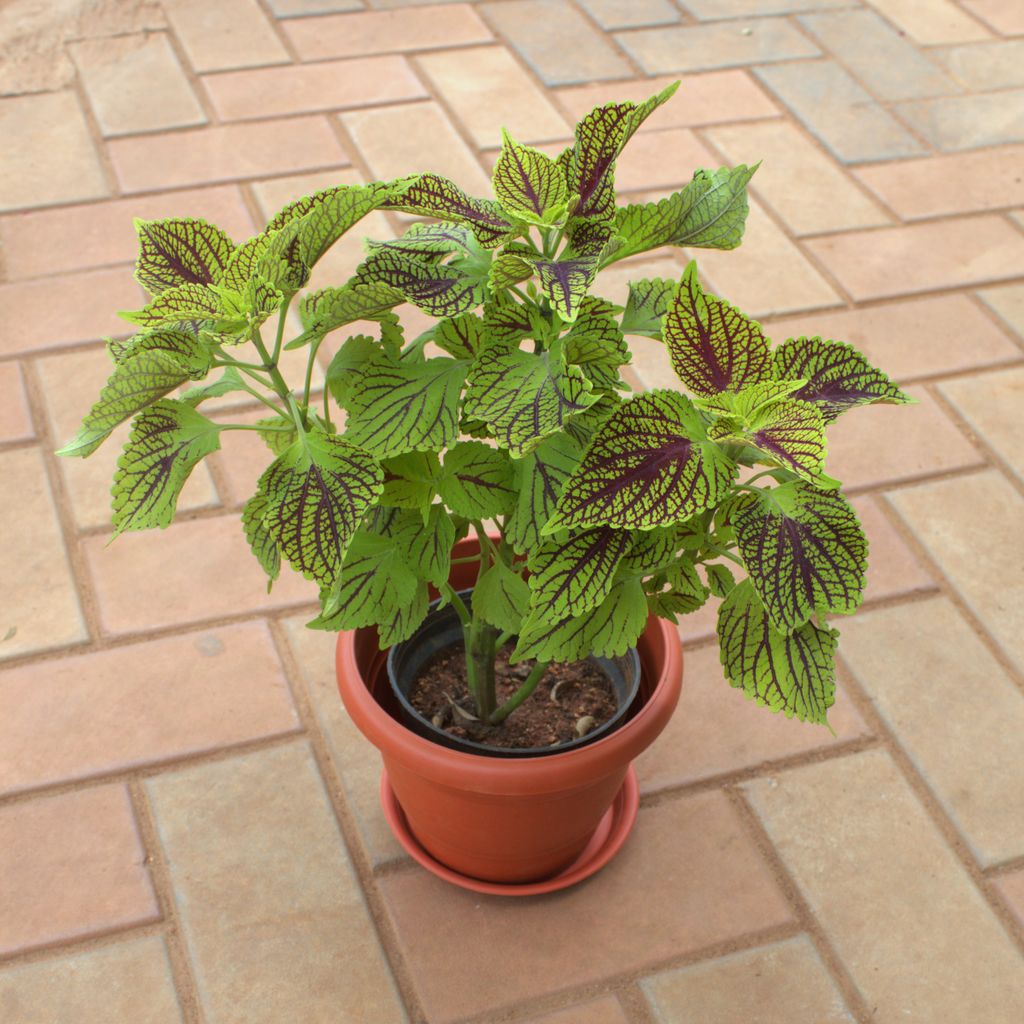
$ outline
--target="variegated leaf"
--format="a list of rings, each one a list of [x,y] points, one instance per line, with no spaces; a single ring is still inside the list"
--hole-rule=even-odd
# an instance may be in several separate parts
[[[465,313],[441,321],[434,327],[432,339],[436,345],[455,358],[471,360],[477,357],[486,345],[486,333],[483,320],[474,313]]]
[[[407,231],[399,238],[391,240],[378,240],[366,239],[363,244],[368,255],[381,250],[395,251],[410,256],[426,259],[469,249],[474,237],[467,225],[451,223],[425,223],[419,222],[411,225]]]
[[[632,102],[619,102],[599,106],[586,115],[576,126],[574,147],[568,160],[568,184],[570,193],[579,195],[579,201],[574,211],[575,216],[611,220],[615,210],[615,193],[612,173],[615,161],[631,132],[632,118],[637,108]]]
[[[580,461],[582,450],[576,442],[563,433],[557,433],[543,440],[538,447],[514,463],[516,504],[505,525],[505,536],[516,552],[522,554],[536,549],[542,542],[541,531],[553,513],[564,484]]]
[[[191,321],[205,322],[218,319],[221,314],[221,303],[217,292],[211,287],[204,284],[183,284],[164,290],[142,309],[135,311],[123,311],[118,314],[121,318],[144,327],[152,328],[164,326],[172,326],[177,323]]]
[[[629,363],[631,359],[630,350],[615,320],[610,316],[589,311],[585,304],[583,312],[571,331],[563,338],[565,359],[568,364],[579,366],[594,387],[604,389],[629,389],[622,381],[619,372],[620,367]]]
[[[509,217],[540,225],[551,224],[565,209],[568,193],[564,176],[554,160],[534,148],[517,143],[507,132],[503,130],[503,146],[492,175],[492,186],[496,197]]]
[[[486,295],[482,281],[451,264],[429,263],[397,252],[381,250],[368,257],[360,267],[352,280],[353,284],[383,283],[400,291],[406,299],[437,318],[456,316],[481,305]]]
[[[676,295],[679,283],[668,279],[647,279],[629,283],[629,291],[627,303],[622,317],[621,328],[624,334],[646,336],[657,339],[661,339],[663,319]]]
[[[484,305],[484,324],[486,336],[492,341],[502,343],[512,343],[525,337],[542,338],[548,325],[542,320],[538,311],[526,307],[514,300],[506,298],[493,298]]]
[[[135,278],[144,289],[154,296],[183,284],[207,285],[220,283],[235,246],[226,233],[214,225],[200,219],[184,218],[171,218],[157,221],[134,220],[134,224],[139,240],[139,250],[135,268]]]
[[[382,505],[405,509],[421,510],[433,501],[440,472],[440,463],[435,452],[413,452],[380,461],[384,475],[384,484],[380,499]]]
[[[299,315],[307,336],[323,335],[340,327],[360,320],[377,319],[404,301],[404,297],[399,290],[381,282],[371,283],[347,284],[338,288],[327,288],[312,292],[305,296],[299,304]]]
[[[320,202],[315,205],[303,216],[298,234],[300,256],[306,267],[312,268],[324,254],[339,238],[368,213],[377,208],[393,194],[389,183],[376,182],[364,185],[337,186]]]
[[[500,630],[518,634],[528,610],[530,599],[530,589],[525,580],[502,561],[498,560],[486,569],[479,578],[473,589],[474,608],[485,621]]]
[[[247,540],[254,555],[268,577],[267,588],[269,592],[280,573],[281,557],[279,545],[264,522],[264,516],[269,509],[269,500],[264,492],[260,489],[247,501],[242,510],[242,525]]]
[[[555,260],[532,259],[533,264],[539,278],[540,288],[549,299],[552,306],[566,323],[575,321],[599,268],[599,260],[595,255]]]
[[[630,547],[633,539],[628,531],[599,528],[572,533],[567,540],[546,539],[529,557],[530,574],[531,607],[556,619],[579,616],[600,604],[612,589],[618,564]]]
[[[381,514],[374,523],[373,531],[389,538],[399,551],[404,563],[422,580],[440,586],[449,579],[452,546],[456,540],[456,528],[447,510],[441,504],[433,504],[426,510],[419,508],[414,510],[394,509],[380,509]]]
[[[479,441],[462,441],[447,450],[441,474],[438,480],[438,493],[449,509],[455,514],[471,520],[486,519],[508,514],[514,506],[516,498],[513,464],[508,455]]]

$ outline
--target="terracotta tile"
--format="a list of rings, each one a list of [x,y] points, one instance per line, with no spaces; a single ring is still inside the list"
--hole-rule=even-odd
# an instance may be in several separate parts
[[[271,10],[276,17],[283,18],[362,10],[363,6],[362,0],[268,0]]]
[[[1024,142],[1024,90],[1019,89],[949,98],[905,102],[895,105],[896,113],[935,148],[944,151],[955,151]]]
[[[469,147],[465,144],[437,105],[429,103],[361,111],[341,115],[341,119],[375,176],[384,180],[420,171],[430,171],[446,176],[471,194],[490,196],[490,183]]]
[[[699,126],[724,122],[777,116],[779,111],[744,71],[738,69],[687,74],[676,96],[653,113],[643,125],[640,131]],[[553,92],[556,101],[566,113],[571,124],[575,123],[597,105],[620,100],[641,102],[671,84],[679,76],[666,76],[561,88]]]
[[[413,985],[432,1024],[445,1024],[465,1016],[495,1012],[518,1001],[644,969],[668,957],[676,957],[737,936],[786,923],[791,914],[747,832],[724,795],[714,792],[668,801],[641,811],[634,834],[616,858],[589,882],[551,898],[515,900],[483,896],[456,889],[417,868],[381,878],[379,882]],[[488,950],[487,957],[466,957],[467,948]],[[579,945],[582,928],[587,936],[585,952]]]
[[[0,903],[6,910],[0,921],[0,953],[10,953],[153,920],[159,916],[126,788],[110,785],[0,807]]]
[[[978,293],[981,299],[1024,341],[1024,285],[1013,285],[1004,287],[984,290]]]
[[[21,440],[34,436],[34,431],[19,365],[14,362],[0,363],[0,443]]]
[[[967,478],[944,480],[892,493],[888,499],[991,635],[1017,664],[1024,667],[1024,550],[1018,541],[1024,525],[1024,500],[1000,473],[990,471]]]
[[[680,11],[667,0],[581,0],[582,5],[594,19],[600,27],[606,30],[657,25],[672,24],[680,21]]]
[[[0,971],[0,1004],[12,1021],[87,1024],[109,1024],[113,1021],[130,1021],[134,1024],[180,1024],[183,1020],[174,988],[165,945],[159,937],[149,937],[96,950],[11,967]]]
[[[312,116],[247,124],[237,124],[126,139],[114,139],[107,148],[125,192],[135,192],[266,176],[347,164],[348,160],[325,118]]]
[[[297,729],[298,723],[283,671],[265,624],[245,623],[41,663],[31,663],[8,671],[0,688],[0,735],[0,790],[11,792],[135,767]]]
[[[681,279],[685,266],[685,259],[680,249],[666,247],[659,250],[613,264],[598,275],[593,292],[618,304],[624,305],[628,298],[628,282],[654,278]],[[638,336],[632,343],[635,365],[638,357],[637,353],[645,343],[650,341],[651,345],[661,347],[660,343]]]
[[[1024,871],[1017,871],[1000,877],[994,880],[993,884],[1006,902],[1018,920],[1024,925]]]
[[[874,364],[898,380],[949,373],[1019,359],[1020,351],[970,299],[960,293],[927,298],[910,299],[851,310],[812,312],[766,323],[766,332],[778,343],[792,337],[817,336],[847,342],[859,350]]]
[[[60,446],[71,439],[98,396],[112,369],[112,363],[104,350],[94,348],[86,351],[66,353],[38,361],[36,365],[44,391],[44,402],[54,439]],[[98,450],[87,458],[59,458],[59,470],[64,479],[75,522],[81,528],[109,526],[111,519],[111,487],[119,457],[130,433],[130,421],[117,428]],[[194,469],[183,489],[178,504],[179,510],[184,511],[217,505],[218,496],[205,462]]]
[[[246,614],[317,601],[316,587],[283,564],[281,576],[268,596],[265,575],[249,550],[237,513],[223,516],[178,522],[164,530],[122,534],[109,548],[107,536],[97,535],[83,539],[82,546],[96,590],[101,627],[104,634],[113,636],[177,625],[184,625],[229,615]],[[139,596],[150,592],[153,580],[160,580],[160,601],[142,601]]]
[[[238,242],[253,234],[253,223],[237,186],[216,186],[106,202],[13,214],[0,219],[0,242],[4,249],[5,268],[9,280],[86,269],[135,260],[138,239],[132,222],[135,217],[146,220],[188,216],[207,220],[218,225]],[[72,237],[75,245],[67,244]]]
[[[199,0],[165,0],[164,10],[194,69],[198,72],[222,69],[288,63],[289,57],[262,10],[257,0],[219,0],[214,4]]]
[[[736,1024],[741,1021],[763,1024],[790,1024],[802,1020],[813,1020],[815,1024],[854,1024],[855,1019],[845,1007],[842,997],[809,939],[804,935],[794,939],[656,975],[641,982],[644,993],[652,1003],[659,1020],[668,1024],[682,1024],[698,1020],[703,1024]]]
[[[972,428],[1005,461],[1020,480],[1024,483],[1024,453],[1020,451],[1019,438],[1020,430],[1019,415],[1024,399],[1024,369],[1017,368],[952,380],[939,385],[940,392],[951,402]]]
[[[918,0],[870,0],[871,5],[919,44],[930,45],[961,42],[989,38],[989,34],[983,26],[963,12],[952,0],[927,0],[926,4]]]
[[[962,5],[998,32],[1004,35],[1013,35],[1024,34],[1024,12],[1014,0],[961,0]]]
[[[682,6],[700,20],[708,20],[715,21],[726,18],[745,18],[757,15],[784,14],[812,9],[824,9],[846,5],[846,0],[684,0]]]
[[[884,750],[874,750],[787,771],[743,786],[794,881],[877,1020],[920,1020],[935,1024],[961,1024],[965,1019],[1010,1024],[1024,1015],[1024,964],[1010,939]],[[957,949],[955,970],[950,970],[949,949]]]
[[[633,137],[615,166],[615,184],[618,191],[660,190],[666,194],[682,187],[691,180],[696,168],[715,168],[720,162],[689,129],[668,129],[663,131],[639,133]]]
[[[724,678],[717,643],[691,652],[684,649],[684,679],[680,703],[663,735],[636,762],[643,791],[653,792],[760,765],[813,750],[821,750],[866,734],[867,728],[839,682],[835,704],[828,714],[835,736],[823,727],[788,719],[754,703]],[[836,624],[842,632],[842,620]]]
[[[1017,739],[1024,730],[1024,702],[1016,686],[947,599],[938,599],[866,612],[844,626],[841,647],[843,658],[968,844],[983,868],[1024,854],[1024,792],[1012,768],[1020,754]]]
[[[972,91],[983,91],[1024,86],[1024,40],[1001,41],[971,44],[932,51],[935,58],[943,64],[956,79]]]
[[[601,999],[525,1020],[522,1024],[629,1024],[620,1003],[612,995]]]
[[[374,11],[288,21],[282,27],[302,60],[309,61],[330,58],[440,48],[492,41],[491,32],[473,8],[468,3],[455,3],[398,11]]]
[[[0,211],[73,202],[107,196],[110,192],[81,109],[73,92],[66,91],[11,97],[0,99],[0,135],[5,141],[0,162]]]
[[[203,1009],[209,1020],[243,1020],[250,1024],[279,1024],[283,1021],[334,1021],[338,1024],[392,1024],[406,1019],[356,876],[308,745],[297,743],[152,778],[146,783],[179,905],[181,927],[190,951]]]
[[[73,44],[70,49],[88,98],[104,137],[204,124],[206,116],[165,34],[155,33],[86,40]]]
[[[0,617],[0,660],[57,648],[85,641],[88,637],[42,457],[37,448],[13,450],[0,454],[0,519],[9,538],[17,538],[17,542],[0,546],[0,577],[4,582],[4,602]]]
[[[255,119],[291,114],[353,108],[425,98],[427,94],[404,58],[397,56],[381,56],[341,61],[230,72],[205,76],[203,83],[220,118],[225,121]]]
[[[936,584],[929,572],[919,561],[880,507],[876,498],[868,494],[850,499],[868,539],[868,561],[867,584],[864,594],[864,602],[878,601],[897,596],[934,589]],[[840,628],[843,620],[838,620]]]
[[[878,404],[850,410],[828,427],[827,472],[841,480],[846,489],[880,486],[921,476],[981,465],[984,459],[933,400],[922,388],[909,387],[907,393],[920,400],[920,404],[904,406]]]
[[[379,792],[381,765],[379,757],[352,722],[339,696],[335,665],[336,634],[307,629],[308,615],[299,615],[284,621],[289,643],[299,666],[302,683],[314,709],[319,727],[326,740],[333,764],[342,781],[348,803],[358,827],[367,856],[374,866],[404,858],[405,853],[394,837],[380,809]]]
[[[796,235],[811,234],[888,224],[892,219],[872,200],[829,158],[790,122],[771,121],[758,124],[713,128],[706,133],[706,138],[721,151],[729,164],[762,162],[751,182],[751,187],[782,219]]]
[[[503,46],[484,46],[438,52],[417,57],[416,62],[478,146],[491,147],[501,144],[500,128],[504,127],[518,141],[529,143],[572,138],[571,128],[543,92]]]
[[[864,232],[854,232],[807,240],[805,244],[826,266],[857,301],[1008,279],[1024,275],[1024,236],[994,214]]]

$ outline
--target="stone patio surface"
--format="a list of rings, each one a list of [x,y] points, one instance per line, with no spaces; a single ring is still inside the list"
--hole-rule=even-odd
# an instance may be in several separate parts
[[[2,1024],[364,1024],[528,1021],[537,1024],[1020,1024],[1024,1019],[1024,96],[1024,0],[511,0],[433,5],[406,0],[5,0],[0,6],[0,1006]],[[108,541],[108,496],[117,443],[82,463],[55,458],[107,375],[102,336],[128,333],[114,310],[138,307],[132,217],[204,216],[241,240],[285,201],[323,186],[434,169],[483,194],[503,125],[525,142],[560,149],[577,117],[608,98],[643,98],[679,76],[680,94],[646,123],[621,161],[616,182],[634,199],[681,188],[695,168],[760,160],[743,248],[694,254],[713,289],[764,321],[775,340],[812,332],[853,343],[921,399],[915,408],[872,407],[844,417],[832,431],[829,471],[849,485],[870,537],[871,573],[864,609],[844,623],[834,732],[769,715],[722,682],[710,608],[686,621],[684,698],[669,730],[638,765],[643,791],[638,826],[619,858],[593,880],[561,895],[510,902],[445,886],[402,854],[377,807],[378,757],[346,718],[335,690],[331,637],[302,628],[314,609],[312,587],[289,572],[269,597],[237,520],[265,457],[249,433],[230,463],[218,452],[193,475],[171,528]],[[317,281],[343,281],[359,256],[359,236],[400,234],[402,219],[375,213],[326,259]],[[679,251],[607,271],[599,292],[621,302],[629,277],[680,275],[690,254]],[[635,338],[633,371],[637,388],[672,382],[659,344]]]

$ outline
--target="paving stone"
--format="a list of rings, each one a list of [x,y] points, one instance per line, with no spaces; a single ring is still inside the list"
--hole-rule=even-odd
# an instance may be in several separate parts
[[[642,125],[641,132],[670,128],[689,127],[778,116],[779,111],[745,71],[734,69],[688,74],[676,96],[656,110]],[[639,103],[654,95],[676,80],[675,75],[627,81],[561,88],[552,93],[573,124],[578,121],[597,105],[627,99]]]
[[[933,56],[947,68],[954,77],[974,92],[1024,86],[1024,40],[1014,40],[961,46],[931,51]]]
[[[324,116],[309,116],[247,124],[238,124],[113,140],[107,148],[123,189],[128,193],[290,173],[350,163]]]
[[[704,134],[731,164],[761,162],[751,186],[797,235],[811,234],[888,224],[892,219],[793,124],[783,121],[768,121],[763,123],[711,128]]]
[[[1024,144],[977,152],[931,157],[866,167],[856,171],[859,178],[905,220],[941,215],[998,209],[1024,202]]]
[[[918,477],[980,465],[984,458],[970,443],[925,390],[918,386],[904,389],[922,404],[911,406],[877,404],[850,410],[828,428],[828,472],[840,479],[847,488],[862,488],[885,485]]]
[[[0,244],[4,251],[4,265],[8,280],[87,269],[135,260],[138,244],[132,220],[136,217],[147,220],[187,216],[208,220],[218,225],[236,240],[243,240],[254,232],[252,220],[237,186],[215,186],[85,205],[21,212],[0,218]]]
[[[668,0],[580,0],[581,4],[600,26],[606,30],[645,26],[673,24],[680,21],[680,11]]]
[[[746,769],[810,751],[825,749],[867,734],[868,729],[839,683],[835,705],[828,714],[835,736],[826,728],[783,717],[755,704],[724,678],[717,643],[691,651],[684,646],[684,677],[680,703],[662,736],[635,762],[643,792],[654,792]]]
[[[971,427],[1006,463],[1020,480],[1024,483],[1024,454],[1020,447],[1020,412],[1024,405],[1024,368],[1018,368],[956,379],[939,385],[940,392],[950,401]]]
[[[159,915],[126,787],[110,785],[0,807],[0,903],[5,909],[0,921],[0,954],[8,954],[158,919]]]
[[[1020,338],[1024,341],[1024,285],[1012,285],[1006,287],[982,290],[978,293],[984,303],[994,311]]]
[[[58,648],[85,641],[88,637],[41,453],[35,448],[10,451],[0,454],[0,519],[9,538],[17,538],[17,542],[0,545],[0,577],[4,582],[4,601],[0,611],[0,660]]]
[[[847,6],[850,0],[680,0],[681,6],[700,20],[716,20],[728,18],[746,18],[759,15],[772,15]]]
[[[272,13],[279,18],[285,18],[364,10],[364,5],[362,0],[268,0]]]
[[[567,890],[554,899],[511,900],[460,891],[419,869],[383,876],[379,881],[413,985],[432,1024],[442,1024],[489,1011],[566,988],[587,985],[609,975],[641,971],[668,957],[676,957],[740,935],[787,923],[791,914],[738,815],[721,792],[711,792],[673,800],[642,810],[634,834],[616,858],[587,884]],[[486,957],[465,956],[468,948],[489,950]],[[587,938],[585,956],[578,945],[585,929]],[[568,963],[566,950],[578,951]]]
[[[0,211],[59,204],[108,196],[110,192],[81,109],[73,92],[59,92],[0,98],[0,135],[5,141],[0,161]]]
[[[815,336],[847,342],[859,350],[875,365],[897,380],[953,373],[968,369],[1002,363],[1020,358],[1020,351],[967,296],[961,293],[884,303],[860,309],[803,313],[787,319],[770,321],[765,326],[766,333],[778,343],[792,337]],[[1024,334],[1024,288],[1021,288],[1021,326]]]
[[[594,293],[619,305],[625,305],[628,298],[628,282],[654,278],[681,279],[687,261],[680,249],[667,247],[652,254],[643,254],[648,258],[627,259],[616,263],[600,272],[593,289]],[[638,336],[631,342],[635,360],[651,347],[664,351],[661,344],[645,337]]]
[[[720,162],[691,130],[678,128],[654,132],[638,133],[633,137],[615,165],[615,186],[619,192],[630,192],[642,190],[657,190],[663,194],[681,188],[691,180],[696,168],[715,168]]]
[[[572,137],[572,130],[544,93],[503,46],[486,46],[443,51],[418,57],[417,64],[478,146],[491,147],[501,144],[500,128],[505,127],[516,141],[535,143]]]
[[[149,937],[100,949],[12,967],[0,971],[0,1005],[10,1021],[62,1024],[110,1024],[114,1021],[130,1021],[134,1024],[180,1024],[183,1020],[174,988],[165,945],[159,937]]]
[[[302,60],[309,61],[330,58],[444,48],[492,41],[492,34],[473,8],[464,2],[430,7],[423,10],[365,12],[284,22],[282,27]]]
[[[745,784],[743,788],[795,882],[877,1020],[918,1020],[936,1024],[961,1024],[966,1020],[983,1020],[990,1024],[1011,1024],[1024,1014],[1024,965],[1014,945],[885,752],[875,750],[790,770]],[[951,950],[955,950],[955,969],[951,969]]]
[[[836,62],[828,60],[755,68],[756,75],[838,159],[846,163],[874,161],[914,156],[925,152],[925,147],[885,110]]]
[[[1024,499],[1000,473],[990,471],[965,478],[944,480],[894,492],[887,498],[992,636],[1018,665],[1024,666],[1024,551],[1019,542],[1024,523]]]
[[[176,625],[187,625],[225,616],[251,613],[317,601],[316,588],[285,565],[271,595],[267,594],[266,577],[249,549],[237,513],[220,517],[178,522],[164,530],[122,534],[112,546],[107,535],[90,536],[81,542],[96,590],[101,629],[107,635],[115,636]],[[160,581],[160,601],[141,601],[140,596],[150,593],[154,579]]]
[[[367,58],[229,72],[204,77],[203,82],[218,115],[224,121],[255,119],[308,112],[355,108],[425,98],[427,94],[404,58],[399,56],[376,56]]]
[[[175,54],[164,33],[84,40],[70,46],[84,88],[102,133],[106,136],[112,136],[204,124],[207,119]]]
[[[826,266],[857,301],[1007,279],[1024,275],[1024,236],[1001,218],[993,215],[981,215],[884,229],[845,233],[807,240],[805,244]]]
[[[19,365],[13,362],[0,363],[0,443],[22,440],[34,436],[34,431]]]
[[[98,396],[114,365],[104,350],[94,348],[83,352],[68,352],[40,361],[36,364],[44,390],[44,400],[53,438],[59,447],[71,439]],[[118,459],[130,433],[130,421],[117,428],[98,450],[87,458],[60,458],[58,462],[76,524],[82,529],[109,526],[111,519],[111,487]],[[217,492],[205,464],[200,464],[192,472],[182,491],[178,505],[181,511],[214,506],[219,502]]]
[[[1024,11],[1015,0],[961,0],[962,5],[997,31],[1004,35],[1013,35],[1024,34]]]
[[[490,182],[474,155],[436,104],[430,103],[367,110],[340,115],[342,120],[366,161],[371,171],[377,178],[388,179],[420,171],[431,171],[447,177],[471,194],[490,196]]]
[[[318,725],[325,738],[335,768],[342,782],[349,807],[357,824],[367,856],[375,867],[387,862],[403,859],[406,855],[389,828],[380,808],[379,795],[381,759],[352,722],[339,696],[335,665],[337,634],[305,628],[310,616],[302,615],[284,621],[289,643],[301,671],[301,680],[316,715]]]
[[[309,747],[301,742],[152,778],[146,783],[178,902],[181,926],[190,950],[203,1008],[208,1020],[243,1020],[250,1024],[278,1024],[282,1021],[332,1020],[340,1024],[388,1024],[406,1019],[360,888]]]
[[[1024,142],[1024,90],[1017,89],[987,94],[900,103],[894,108],[898,114],[932,145],[942,151],[957,151],[1013,143]]]
[[[815,1024],[854,1024],[854,1020],[810,940],[804,935],[794,939],[655,975],[641,982],[642,989],[652,1004],[658,1020],[664,1024],[735,1024],[740,1021],[750,1024],[793,1024],[797,1021],[813,1020]]]
[[[821,55],[819,49],[793,25],[783,19],[757,19],[743,23],[725,22],[704,25],[649,29],[619,34],[615,37],[647,73],[654,74],[675,71],[707,70],[742,65],[755,65]]]
[[[1009,215],[1011,219],[1023,229],[1024,229],[1024,211],[1015,211]]]
[[[1020,923],[1024,927],[1024,871],[1017,871],[1002,876],[994,880],[993,884],[1001,894]]]
[[[950,0],[867,0],[871,5],[890,21],[905,32],[917,43],[927,45],[963,42],[991,37],[985,28]]]
[[[1024,793],[1016,766],[1024,720],[1024,697],[947,598],[865,612],[843,626],[841,649],[844,660],[969,845],[983,868],[1024,854]]]
[[[936,584],[930,573],[921,563],[879,505],[877,498],[869,494],[852,498],[851,502],[860,520],[868,541],[868,569],[864,600],[867,603],[934,589]]]
[[[539,1017],[530,1018],[522,1024],[629,1024],[620,1003],[613,995],[605,998],[550,1013]]]
[[[163,8],[193,68],[196,72],[288,63],[290,58],[259,5],[258,0],[218,0],[217,4],[203,0],[165,0]]]
[[[573,6],[557,0],[505,0],[499,3],[480,4],[480,9],[496,31],[507,40],[547,86],[587,83],[599,80],[633,78],[634,72],[629,63],[613,43]]]
[[[298,721],[278,657],[265,623],[244,623],[51,661],[26,664],[6,672],[0,689],[0,791],[13,792],[136,767],[298,729]]]

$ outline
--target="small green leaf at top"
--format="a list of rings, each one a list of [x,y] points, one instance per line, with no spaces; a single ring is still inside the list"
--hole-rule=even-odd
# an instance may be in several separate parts
[[[538,150],[518,143],[510,137],[507,131],[503,131],[503,145],[492,176],[494,193],[506,213],[512,218],[539,225],[550,225],[560,216],[564,216],[568,193],[565,179],[556,162]]]

